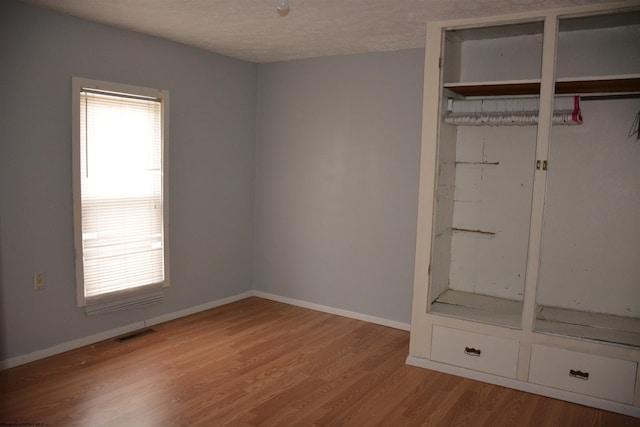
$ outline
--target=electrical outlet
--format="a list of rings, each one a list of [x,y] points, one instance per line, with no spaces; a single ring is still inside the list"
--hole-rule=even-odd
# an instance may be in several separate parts
[[[44,288],[44,279],[42,273],[34,273],[34,288],[37,290],[43,290]]]

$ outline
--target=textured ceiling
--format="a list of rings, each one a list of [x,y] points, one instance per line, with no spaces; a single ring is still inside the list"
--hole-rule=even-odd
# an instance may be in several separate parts
[[[261,63],[313,57],[424,47],[425,22],[430,21],[505,14],[603,2],[602,0],[289,0],[290,13],[283,18],[276,11],[277,0],[22,0],[28,3],[45,7],[74,16],[168,39],[240,59]]]

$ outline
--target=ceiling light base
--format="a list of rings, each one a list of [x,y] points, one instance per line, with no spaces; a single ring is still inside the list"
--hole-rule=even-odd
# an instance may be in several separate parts
[[[283,17],[288,15],[290,10],[288,0],[278,0],[277,6],[276,8],[278,15],[283,16]]]

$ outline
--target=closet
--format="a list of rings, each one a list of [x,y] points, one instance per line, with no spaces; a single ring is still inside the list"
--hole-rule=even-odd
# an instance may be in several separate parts
[[[636,3],[620,3],[614,6],[589,6],[520,15],[451,22],[427,23],[427,34],[420,187],[410,354],[408,363],[640,417],[640,163],[640,6]]]
[[[483,103],[495,101],[491,98],[467,100],[463,95],[483,81],[496,88],[529,85],[539,86],[542,54],[543,21],[530,23],[445,31],[442,61],[443,100],[437,163],[438,171],[430,294],[431,312],[520,328],[523,301],[531,206],[537,130],[533,125],[499,125],[471,126],[448,124],[452,114],[449,110],[461,104],[458,118],[475,116],[468,111],[481,111]],[[506,105],[530,98],[498,97],[498,113],[488,113],[497,119],[511,115]]]
[[[625,344],[640,347],[640,144],[634,122],[640,110],[640,93],[632,94],[633,85],[616,91],[582,96],[581,108],[585,121],[581,127],[552,126],[549,144],[549,169],[547,175],[541,254],[537,294],[536,330]],[[608,15],[605,20],[598,16],[560,19],[556,66],[556,82],[593,82],[602,79],[629,78],[640,69],[640,14],[634,13]]]

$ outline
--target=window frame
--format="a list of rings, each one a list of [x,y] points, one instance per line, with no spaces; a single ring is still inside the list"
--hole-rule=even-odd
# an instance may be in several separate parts
[[[121,308],[138,306],[162,300],[160,292],[170,284],[169,241],[169,92],[165,90],[97,80],[77,77],[72,77],[72,167],[74,246],[76,290],[76,298],[78,307],[85,307],[89,315],[89,306],[103,306],[95,311],[111,311],[115,306]],[[131,95],[158,99],[161,104],[161,145],[162,165],[163,237],[164,279],[162,283],[155,286],[143,286],[94,298],[89,302],[85,296],[83,249],[83,244],[81,184],[81,161],[80,157],[81,149],[81,93],[82,89],[90,89],[118,94]]]

